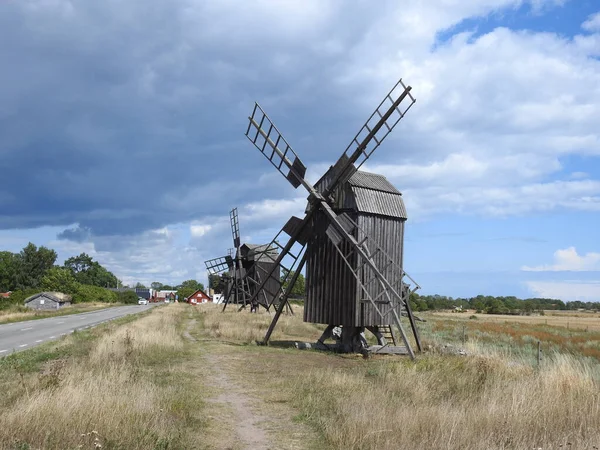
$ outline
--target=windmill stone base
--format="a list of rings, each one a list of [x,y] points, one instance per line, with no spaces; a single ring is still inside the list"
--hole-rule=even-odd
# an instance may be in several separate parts
[[[368,352],[369,348],[365,335],[365,328],[373,334],[377,338],[378,346],[383,347],[387,345],[386,339],[377,326],[367,327],[339,326],[329,325],[322,334],[317,343],[318,348],[322,346],[330,350],[334,350],[343,353],[363,353]],[[327,339],[334,339],[336,343],[332,345],[324,344]]]

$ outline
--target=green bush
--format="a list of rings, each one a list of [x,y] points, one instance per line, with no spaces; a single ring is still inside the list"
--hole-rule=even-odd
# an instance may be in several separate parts
[[[25,299],[35,294],[44,291],[41,289],[35,289],[31,288],[31,289],[20,290],[16,290],[12,292],[9,298],[0,300],[0,309],[6,309],[14,305],[24,305]]]
[[[77,283],[75,289],[73,296],[73,303],[96,302],[100,302],[113,303],[117,302],[118,297],[117,293],[101,287]]]
[[[138,302],[138,297],[135,291],[123,291],[118,293],[118,301],[125,304],[137,304]]]

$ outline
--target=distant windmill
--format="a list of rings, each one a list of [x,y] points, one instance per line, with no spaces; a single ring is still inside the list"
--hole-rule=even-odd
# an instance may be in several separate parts
[[[268,245],[241,244],[237,207],[230,211],[230,219],[234,248],[229,250],[227,256],[204,261],[210,275],[221,274],[226,284],[223,311],[231,303],[240,304],[242,309],[251,304],[251,311],[256,311],[259,305],[269,309],[273,303],[280,284],[279,266],[275,265],[275,261],[278,256],[277,250]],[[263,280],[267,281],[258,295],[254,295]]]
[[[419,287],[409,288],[402,262],[404,227],[406,214],[401,195],[383,176],[364,172],[358,170],[387,136],[415,102],[411,88],[399,80],[362,127],[339,159],[314,186],[305,179],[306,167],[259,105],[255,104],[246,133],[248,138],[283,176],[296,188],[301,185],[309,192],[308,203],[303,220],[292,216],[270,245],[281,250],[275,263],[280,264],[284,258],[292,261],[293,275],[289,272],[279,286],[279,306],[263,342],[268,342],[298,275],[306,263],[306,293],[304,321],[327,324],[327,329],[320,341],[330,337],[334,328],[342,326],[339,348],[346,351],[364,351],[366,347],[363,331],[366,327],[373,332],[384,347],[388,344],[384,338],[385,332],[396,344],[396,338],[390,325],[396,325],[405,348],[397,348],[397,352],[405,352],[414,358],[414,353],[400,319],[402,315],[408,316],[418,349],[422,348],[409,301],[409,294]],[[290,236],[285,246],[280,244],[283,234]],[[253,299],[266,284],[262,282]]]

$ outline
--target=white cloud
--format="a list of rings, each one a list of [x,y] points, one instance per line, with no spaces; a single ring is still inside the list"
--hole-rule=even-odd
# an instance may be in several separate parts
[[[600,282],[581,282],[573,281],[569,282],[529,281],[525,284],[531,292],[538,297],[547,298],[553,298],[560,299],[564,301],[600,301]]]
[[[203,236],[213,228],[212,225],[208,224],[200,225],[196,225],[192,224],[190,227],[190,232],[193,238],[194,237],[201,237]]]
[[[541,272],[546,271],[600,271],[600,253],[590,252],[584,255],[579,255],[575,247],[569,247],[569,248],[557,250],[554,254],[554,263],[549,265],[536,266],[536,267],[523,266],[520,270],[527,271]]]
[[[51,241],[46,244],[57,251],[59,255],[59,262],[71,256],[85,252],[113,273],[126,284],[133,285],[138,282],[148,285],[155,280],[165,283],[178,283],[186,279],[194,278],[198,273],[202,274],[203,261],[208,258],[207,252],[179,243],[181,230],[169,227],[159,229],[147,231],[137,236],[93,236],[93,241],[76,242],[68,240],[59,240]],[[205,282],[205,278],[198,281]]]
[[[303,216],[304,210],[306,206],[306,199],[301,197],[291,199],[267,199],[257,202],[250,203],[244,206],[242,216],[240,216],[240,221],[244,220],[250,222],[266,221],[280,223],[280,228],[292,215]]]
[[[457,214],[480,215],[495,217],[520,216],[535,213],[557,210],[570,210],[600,212],[600,181],[586,180],[560,181],[509,186],[487,187],[483,180],[480,186],[471,184],[468,179],[462,182],[405,189],[402,191],[410,219],[425,220],[437,214]],[[397,186],[402,187],[402,183],[398,181]]]
[[[600,31],[600,12],[599,12],[592,15],[590,15],[588,19],[582,24],[582,28],[587,31],[593,32]]]

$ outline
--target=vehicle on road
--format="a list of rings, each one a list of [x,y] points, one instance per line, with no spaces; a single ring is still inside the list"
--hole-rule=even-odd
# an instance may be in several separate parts
[[[146,305],[148,304],[148,300],[143,298],[139,298],[138,300],[138,304],[141,305]]]

